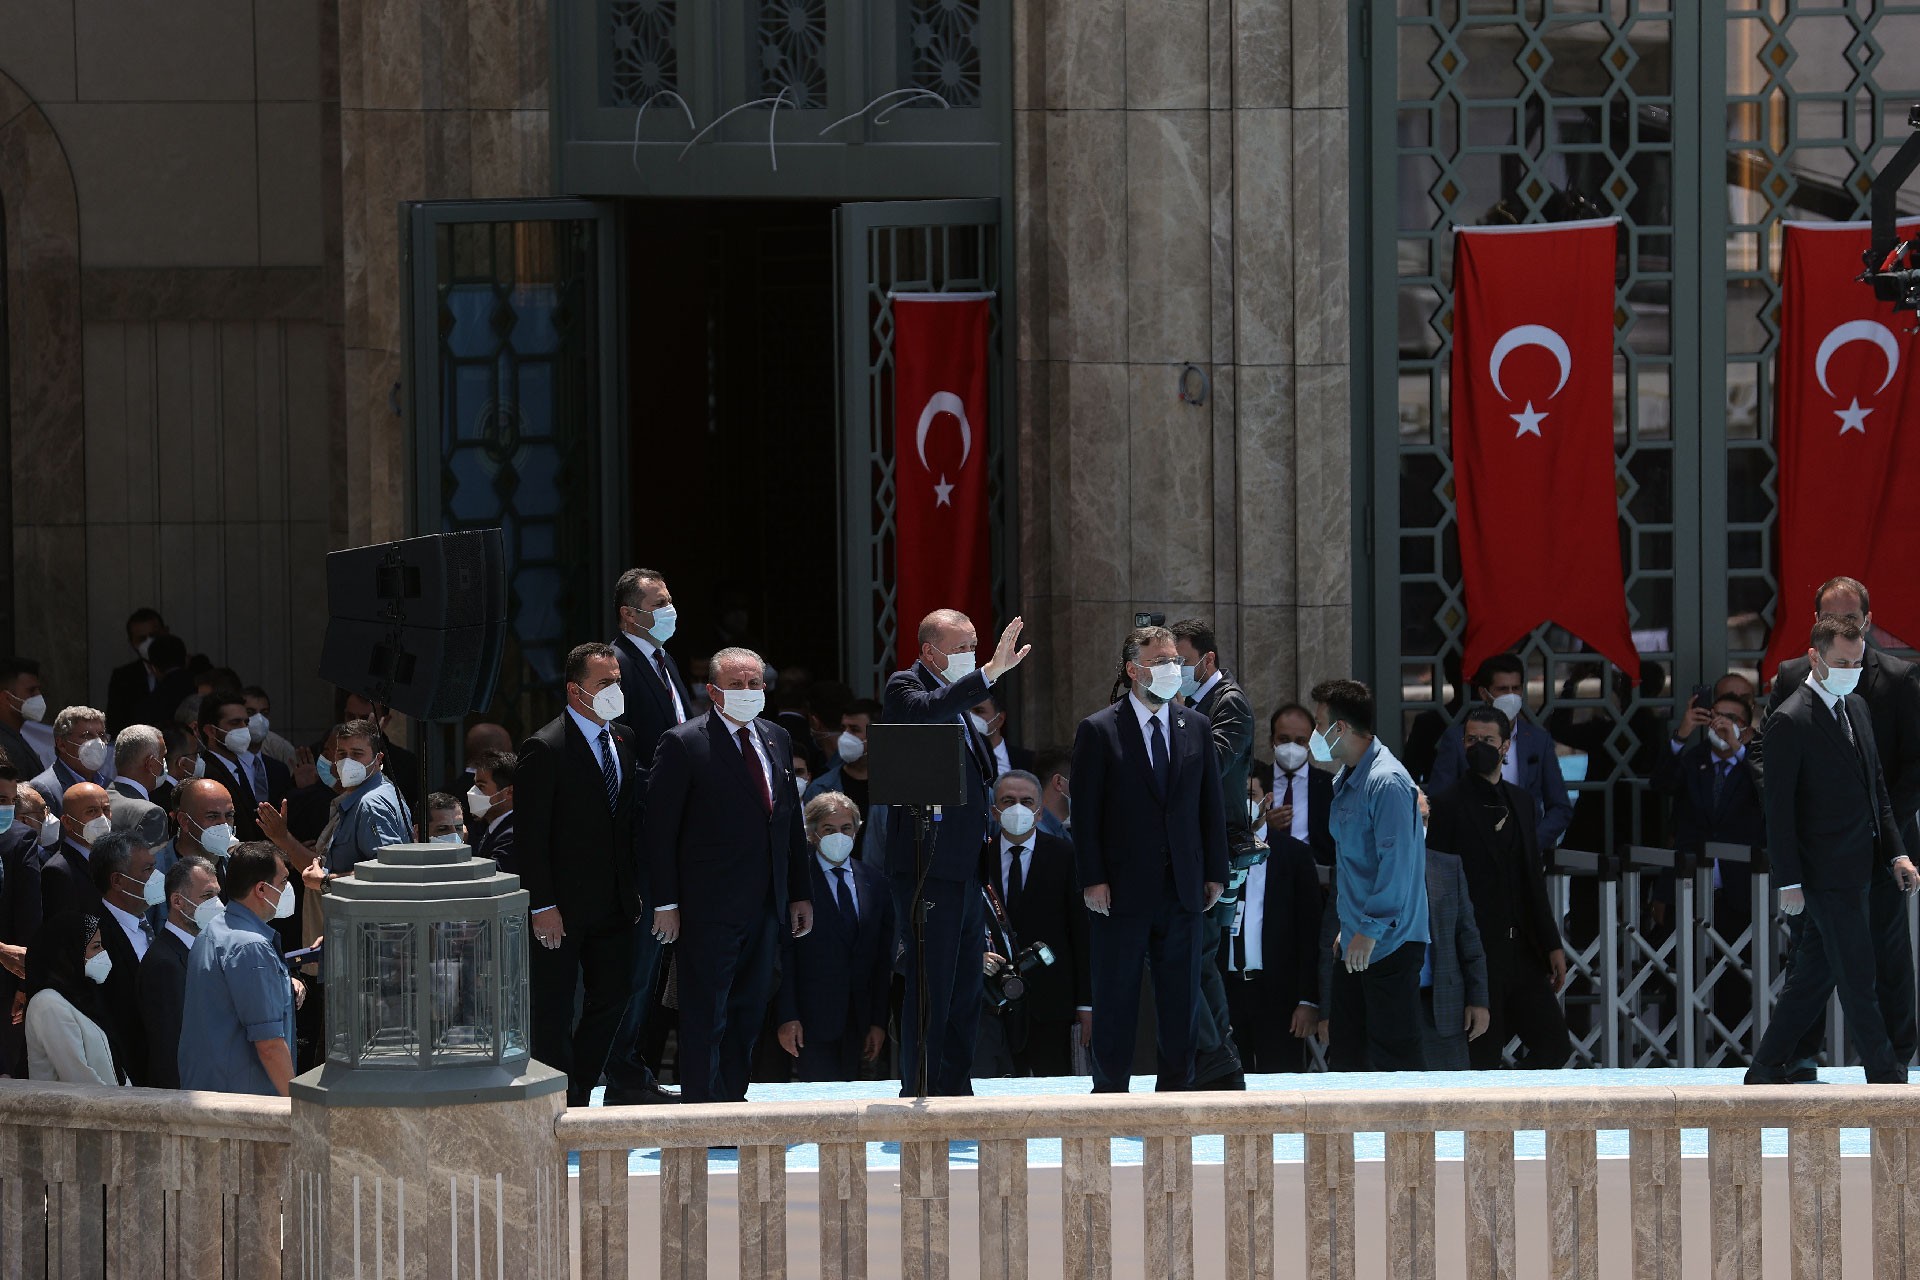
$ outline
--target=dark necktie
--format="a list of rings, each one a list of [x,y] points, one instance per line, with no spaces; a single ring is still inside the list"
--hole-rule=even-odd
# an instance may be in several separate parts
[[[1163,797],[1165,795],[1168,782],[1168,755],[1164,732],[1159,717],[1156,715],[1150,718],[1151,738],[1151,758],[1154,777]]]
[[[739,743],[749,772],[755,783],[756,793],[762,801],[763,808],[770,814],[772,807],[771,799],[766,776],[757,753],[749,737],[749,730],[743,727],[738,732]]]
[[[844,920],[850,924],[857,922],[857,912],[852,887],[847,877],[847,870],[845,865],[833,868],[836,879],[836,900]]]
[[[1833,708],[1833,712],[1850,744],[1857,748],[1858,744],[1850,719],[1847,713],[1844,699],[1835,701]]]
[[[1023,844],[1013,847],[1009,866],[1006,877],[1004,907],[1010,915],[1023,888],[1022,857],[1027,847]]]
[[[669,702],[674,708],[676,724],[684,722],[682,711],[669,671],[663,650],[655,648],[653,656],[661,681],[669,696]]]
[[[610,727],[603,726],[600,740],[602,775],[610,811],[618,812],[620,789],[620,779],[614,756],[613,743]]]
[[[1713,787],[1713,801],[1716,807],[1720,804],[1733,767],[1734,761],[1715,761],[1715,771]]]

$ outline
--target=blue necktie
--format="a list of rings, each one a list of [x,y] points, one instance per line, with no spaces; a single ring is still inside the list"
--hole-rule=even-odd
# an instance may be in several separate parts
[[[1151,734],[1151,758],[1153,770],[1158,787],[1164,797],[1168,783],[1168,758],[1166,741],[1160,720],[1157,715],[1150,718]]]
[[[850,924],[857,922],[857,912],[850,883],[847,878],[846,868],[842,866],[834,868],[834,874],[836,878],[836,900],[846,922]]]
[[[620,779],[614,756],[612,737],[610,728],[603,726],[600,742],[602,754],[601,763],[604,783],[610,810],[617,813],[619,805],[620,787]]]

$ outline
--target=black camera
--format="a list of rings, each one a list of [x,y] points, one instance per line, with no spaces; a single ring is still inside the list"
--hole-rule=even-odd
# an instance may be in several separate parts
[[[1874,178],[1869,192],[1872,229],[1870,246],[1863,255],[1866,269],[1858,279],[1871,286],[1879,301],[1890,303],[1896,311],[1920,312],[1920,239],[1899,239],[1897,197],[1902,187],[1920,168],[1920,104],[1909,107],[1908,124],[1915,131]]]
[[[1134,625],[1136,629],[1151,627],[1164,627],[1166,623],[1166,615],[1162,613],[1138,611],[1134,614]]]
[[[985,976],[985,993],[990,1007],[996,1010],[1004,1010],[1025,995],[1027,986],[1026,975],[1039,967],[1052,965],[1055,961],[1054,954],[1044,942],[1034,942],[1011,959],[997,957],[991,969]]]

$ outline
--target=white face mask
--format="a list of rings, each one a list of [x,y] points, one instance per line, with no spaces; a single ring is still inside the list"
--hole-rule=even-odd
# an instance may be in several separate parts
[[[1709,728],[1707,735],[1709,744],[1715,752],[1725,754],[1732,749],[1733,744],[1729,743],[1713,730]]]
[[[349,756],[335,763],[334,769],[339,782],[346,790],[352,790],[364,783],[368,775],[367,765]]]
[[[199,842],[203,850],[212,857],[223,858],[233,846],[238,843],[231,826],[221,823],[204,828],[200,833]]]
[[[724,715],[738,724],[746,725],[759,716],[764,708],[766,699],[765,690],[720,690],[720,705]]]
[[[1334,759],[1331,743],[1322,731],[1316,728],[1309,739],[1309,751],[1313,759],[1321,763],[1332,763]]]
[[[949,683],[956,683],[974,673],[977,663],[977,656],[973,651],[969,650],[947,656],[942,674]]]
[[[12,805],[0,806],[0,835],[12,828],[15,820],[16,806]]]
[[[603,721],[611,721],[623,714],[625,707],[623,690],[619,684],[615,683],[600,690],[592,696],[591,703],[594,713]]]
[[[665,605],[653,611],[654,621],[650,627],[645,628],[646,634],[657,644],[663,644],[672,638],[675,633],[677,625],[677,610],[671,605]]]
[[[835,866],[843,865],[850,856],[854,842],[853,837],[845,833],[834,832],[823,835],[818,846],[822,857]]]
[[[254,713],[249,716],[247,727],[249,741],[252,746],[258,746],[266,737],[270,729],[270,719],[263,713]]]
[[[98,773],[106,763],[111,751],[110,745],[104,739],[90,739],[80,744],[76,754],[83,770],[91,774]]]
[[[458,845],[464,843],[464,835],[457,831],[434,836],[430,838],[430,843],[437,843]]]
[[[1182,680],[1180,664],[1175,661],[1169,660],[1149,668],[1150,674],[1148,689],[1152,696],[1162,701],[1168,701],[1179,692]]]
[[[1839,668],[1830,666],[1821,682],[1828,692],[1838,697],[1844,697],[1854,692],[1858,684],[1862,668]]]
[[[1247,802],[1248,808],[1249,821],[1257,826],[1261,820],[1260,802],[1250,797]]]
[[[972,728],[983,737],[989,736],[989,726],[987,720],[972,711],[967,711],[966,716]]]
[[[477,786],[467,792],[467,807],[476,819],[484,819],[493,804],[493,797],[480,791]]]
[[[148,907],[161,906],[167,901],[164,886],[165,875],[156,868],[150,874],[143,886],[143,900]]]
[[[1017,839],[1026,835],[1033,829],[1037,815],[1023,804],[1014,804],[999,813],[999,822],[1003,831],[1009,836]]]
[[[1296,772],[1305,765],[1309,757],[1308,748],[1297,743],[1287,742],[1274,746],[1274,759],[1283,772],[1291,773]]]
[[[836,745],[837,754],[842,761],[849,763],[859,760],[866,754],[866,743],[851,731],[843,731],[838,738]]]
[[[204,932],[209,929],[214,919],[224,917],[226,905],[217,895],[197,905],[192,912],[192,919],[197,930]]]
[[[36,722],[43,720],[47,710],[47,702],[43,694],[37,694],[25,700],[20,705],[20,711],[25,721]]]
[[[150,651],[154,640],[154,636],[147,636],[137,644],[136,651],[139,657],[144,661],[150,660]]]
[[[249,729],[244,725],[226,732],[221,740],[229,754],[237,756],[249,750],[251,745],[251,737]]]
[[[1524,708],[1524,700],[1520,694],[1505,694],[1494,698],[1491,705],[1508,717],[1510,721],[1518,718]]]
[[[96,842],[106,837],[111,831],[111,822],[107,816],[100,816],[87,822],[82,829],[82,839],[90,847]]]
[[[803,801],[810,784],[810,779],[796,775],[794,779],[797,793]]]
[[[56,843],[59,838],[61,825],[58,819],[53,818],[50,814],[43,820],[39,829],[36,842],[39,847],[43,848],[50,847]]]
[[[104,984],[112,969],[112,957],[103,950],[86,959],[84,966],[85,976],[96,984]]]
[[[1193,665],[1182,664],[1180,670],[1180,684],[1178,692],[1183,697],[1191,697],[1198,691],[1200,684],[1196,674],[1196,669]]]
[[[295,895],[290,880],[281,890],[271,918],[276,920],[288,918],[293,914],[295,903]]]

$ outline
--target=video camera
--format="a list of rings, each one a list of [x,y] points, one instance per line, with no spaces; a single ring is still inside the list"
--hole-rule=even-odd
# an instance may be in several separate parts
[[[1036,941],[1010,959],[996,957],[991,969],[985,975],[985,994],[990,1007],[995,1010],[1003,1010],[1025,996],[1027,986],[1026,975],[1038,968],[1052,965],[1055,961],[1054,954],[1046,943]]]
[[[1908,125],[1917,132],[1908,138],[1885,169],[1873,181],[1870,197],[1872,224],[1871,246],[1864,255],[1866,270],[1858,279],[1871,286],[1879,300],[1891,303],[1896,311],[1920,312],[1920,238],[1899,240],[1897,201],[1899,190],[1920,165],[1920,103],[1909,108]]]

